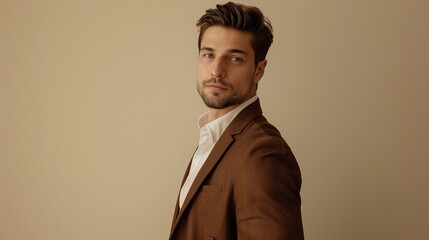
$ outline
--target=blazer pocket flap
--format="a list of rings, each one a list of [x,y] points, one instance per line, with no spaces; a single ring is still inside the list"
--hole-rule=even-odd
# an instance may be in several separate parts
[[[222,190],[222,185],[220,184],[212,184],[210,185],[203,185],[201,189],[201,192],[212,193],[221,192]]]

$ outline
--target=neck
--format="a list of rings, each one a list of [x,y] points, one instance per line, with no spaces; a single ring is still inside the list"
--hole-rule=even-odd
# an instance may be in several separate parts
[[[209,122],[210,122],[219,118],[223,116],[234,109],[241,104],[237,104],[221,109],[216,109],[210,108],[209,111],[210,113],[209,118]]]

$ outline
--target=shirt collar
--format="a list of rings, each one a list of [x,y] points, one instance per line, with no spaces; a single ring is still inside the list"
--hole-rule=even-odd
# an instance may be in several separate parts
[[[211,139],[213,143],[217,142],[217,141],[228,126],[241,111],[252,103],[256,101],[258,98],[255,94],[255,96],[246,101],[235,108],[226,114],[221,117],[210,122],[206,122],[208,121],[210,112],[209,111],[200,116],[198,123],[199,123],[200,131],[208,131],[210,134],[212,139]]]

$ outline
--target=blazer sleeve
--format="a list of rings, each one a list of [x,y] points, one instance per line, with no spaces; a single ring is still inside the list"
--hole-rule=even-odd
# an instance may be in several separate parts
[[[250,147],[251,151],[247,153],[247,159],[241,164],[239,173],[234,184],[234,192],[237,230],[238,240],[244,240],[250,239],[255,240],[259,239],[282,240],[304,240],[301,212],[300,208],[301,204],[300,196],[301,178],[300,170],[293,154],[285,142],[279,141],[274,141],[256,143]]]

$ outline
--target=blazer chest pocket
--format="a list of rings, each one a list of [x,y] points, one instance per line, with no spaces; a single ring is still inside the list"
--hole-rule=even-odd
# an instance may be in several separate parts
[[[201,189],[201,192],[204,193],[220,193],[222,190],[222,185],[220,184],[211,184],[209,185],[203,185]]]

